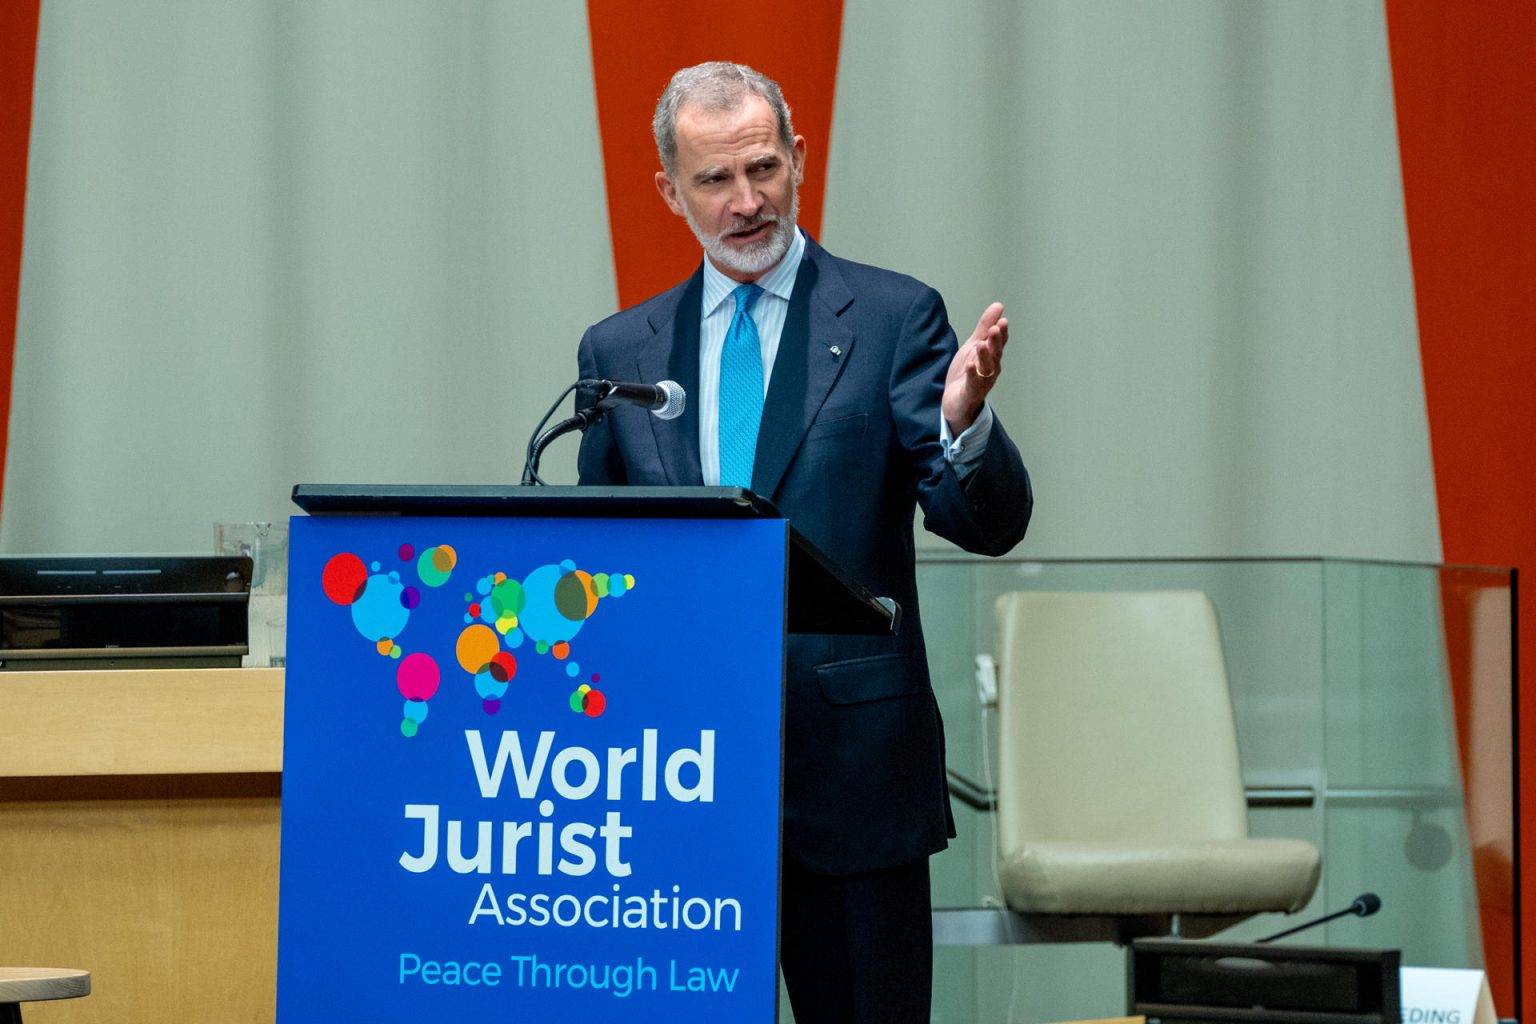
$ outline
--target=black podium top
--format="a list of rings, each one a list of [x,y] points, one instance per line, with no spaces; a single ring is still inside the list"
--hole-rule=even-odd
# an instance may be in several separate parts
[[[366,515],[393,516],[702,519],[784,518],[770,502],[747,490],[734,487],[619,487],[573,486],[297,484],[291,498],[298,507],[313,515]],[[873,596],[790,525],[788,576],[788,631],[792,633],[880,635],[899,632],[901,608],[894,600]]]

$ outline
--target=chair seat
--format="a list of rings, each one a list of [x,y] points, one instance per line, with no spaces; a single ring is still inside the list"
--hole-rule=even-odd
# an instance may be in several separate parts
[[[1158,845],[1130,842],[1031,841],[1003,856],[999,875],[1008,907],[1024,913],[1125,914],[1238,914],[1300,910],[1310,898],[1320,874],[1318,850],[1305,840],[1250,838]]]

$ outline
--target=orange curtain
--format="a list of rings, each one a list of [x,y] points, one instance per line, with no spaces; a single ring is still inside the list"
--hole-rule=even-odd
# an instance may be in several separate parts
[[[709,60],[728,60],[749,65],[779,82],[790,106],[796,131],[808,140],[806,180],[800,194],[800,223],[814,236],[820,228],[842,19],[842,0],[825,0],[795,5],[792,16],[764,17],[760,8],[685,0],[659,7],[643,0],[589,0],[588,15],[609,213],[620,307],[631,306],[681,281],[701,262],[700,248],[684,223],[665,207],[652,181],[659,164],[650,130],[653,107],[674,71]]]
[[[1385,0],[1406,208],[1444,559],[1448,562],[1536,568],[1536,286],[1536,135],[1530,131],[1530,110],[1536,94],[1536,6],[1525,0],[1486,0],[1468,5],[1426,0]],[[1519,965],[1509,937],[1514,926],[1512,896],[1496,884],[1510,864],[1477,863],[1485,950],[1495,1001],[1502,1016],[1525,1015],[1513,992],[1515,972],[1523,969],[1525,992],[1536,978],[1531,956]],[[1447,593],[1445,611],[1457,710],[1468,711],[1466,651],[1468,619],[1456,593]],[[1509,786],[1501,765],[1479,762],[1474,736],[1460,735],[1467,786]],[[1517,627],[1524,663],[1536,666],[1536,601],[1523,600]],[[1521,762],[1536,765],[1536,706],[1521,708]],[[1531,834],[1528,828],[1521,854],[1523,892],[1532,893]],[[1525,786],[1521,799],[1523,820],[1530,823],[1536,787]],[[1529,896],[1519,926],[1536,921]]]
[[[8,432],[22,244],[28,143],[30,133],[33,79],[40,0],[12,0],[0,5],[0,489],[3,485]]]

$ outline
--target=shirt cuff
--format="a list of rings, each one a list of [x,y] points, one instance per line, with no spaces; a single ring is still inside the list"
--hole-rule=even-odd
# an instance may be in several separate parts
[[[974,423],[957,437],[952,436],[948,423],[940,412],[940,441],[946,460],[951,463],[962,480],[974,470],[984,455],[995,418],[989,404],[985,403]]]

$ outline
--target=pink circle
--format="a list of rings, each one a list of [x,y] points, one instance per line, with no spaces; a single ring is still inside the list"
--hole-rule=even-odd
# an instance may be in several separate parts
[[[397,686],[401,695],[410,700],[428,700],[435,694],[440,682],[440,671],[435,661],[430,655],[420,652],[406,655],[400,662],[397,668]]]
[[[401,561],[409,562],[414,556],[414,550],[411,544],[402,544],[399,550],[399,557]]]

